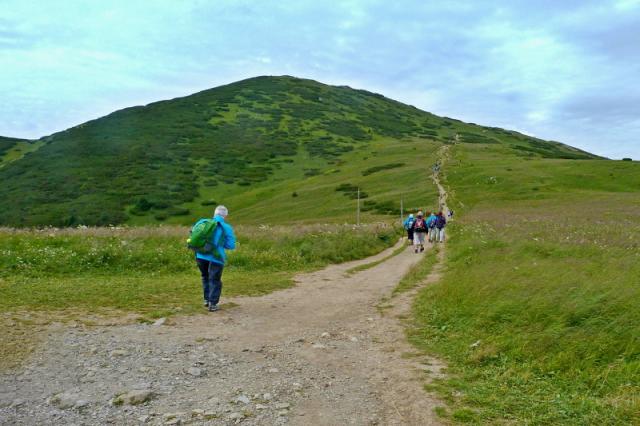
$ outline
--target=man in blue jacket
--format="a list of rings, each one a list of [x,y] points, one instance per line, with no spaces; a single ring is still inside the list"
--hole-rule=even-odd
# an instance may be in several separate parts
[[[204,301],[204,305],[208,308],[209,312],[217,311],[222,288],[222,283],[221,279],[226,257],[225,249],[231,250],[235,249],[236,240],[233,229],[225,220],[228,215],[228,210],[225,206],[221,205],[215,208],[213,220],[218,223],[211,237],[211,242],[218,256],[196,252],[196,261],[201,274],[203,287]]]

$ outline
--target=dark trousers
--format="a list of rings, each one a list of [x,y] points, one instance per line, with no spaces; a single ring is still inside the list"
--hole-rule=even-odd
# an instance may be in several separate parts
[[[413,229],[409,229],[407,230],[408,240],[413,241],[414,237],[414,231]]]
[[[208,301],[211,305],[217,305],[221,296],[222,284],[221,278],[224,266],[221,264],[215,262],[211,262],[203,259],[196,259],[199,270],[201,274],[204,300]]]

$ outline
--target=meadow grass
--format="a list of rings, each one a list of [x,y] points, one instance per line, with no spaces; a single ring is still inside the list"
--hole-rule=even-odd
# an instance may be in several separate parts
[[[200,280],[192,252],[186,249],[187,227],[147,227],[143,228],[111,228],[20,230],[4,229],[0,234],[0,310],[23,309],[52,309],[81,308],[90,309],[111,308],[143,312],[179,306],[186,308],[200,303]],[[330,263],[338,263],[370,256],[393,244],[398,232],[391,226],[379,224],[366,226],[316,225],[301,229],[281,227],[238,227],[238,250],[228,252],[229,258],[224,274],[224,295],[258,295],[292,285],[292,278],[295,273],[321,267]]]
[[[447,181],[458,220],[451,226],[446,271],[442,281],[421,291],[414,305],[415,325],[409,337],[417,346],[444,358],[450,367],[448,378],[436,381],[434,387],[450,405],[445,415],[454,422],[490,424],[638,424],[640,420],[640,262],[638,236],[640,231],[640,206],[637,194],[640,170],[637,164],[610,161],[528,160],[509,158],[487,148],[455,146],[454,155],[446,169]]]

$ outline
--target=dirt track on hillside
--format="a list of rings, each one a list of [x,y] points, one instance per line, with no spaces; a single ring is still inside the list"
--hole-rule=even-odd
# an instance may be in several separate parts
[[[372,268],[353,274],[346,273],[350,268],[387,257],[393,248],[365,260],[330,266],[320,271],[298,276],[296,287],[260,297],[236,298],[219,312],[194,316],[171,318],[161,325],[137,324],[95,327],[81,326],[52,328],[47,342],[19,369],[0,375],[0,424],[235,424],[262,425],[281,424],[306,425],[426,425],[439,424],[433,408],[439,403],[423,390],[424,384],[440,373],[441,364],[419,354],[406,341],[402,319],[408,314],[414,292],[390,298],[392,290],[409,269],[426,256],[436,255],[432,249],[418,255],[408,248],[404,252]],[[138,405],[113,405],[114,397],[133,389],[149,401]],[[425,283],[438,280],[441,261]],[[194,267],[194,286],[197,279]]]

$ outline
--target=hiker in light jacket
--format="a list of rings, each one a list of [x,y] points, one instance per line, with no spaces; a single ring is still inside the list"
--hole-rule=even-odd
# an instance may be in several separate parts
[[[436,226],[435,228],[436,220],[437,215],[436,217],[435,211],[428,216],[426,223],[427,221],[427,225],[429,232],[429,241],[432,242],[436,241]]]
[[[404,221],[403,226],[404,228],[407,232],[407,236],[410,244],[413,244],[414,232],[413,230],[414,216],[413,214],[409,214],[408,218]]]
[[[225,250],[235,250],[236,240],[233,229],[226,221],[228,214],[228,210],[225,206],[221,205],[215,208],[213,220],[218,223],[211,237],[211,243],[216,251],[216,255],[196,252],[196,261],[201,274],[202,280],[204,299],[204,306],[211,312],[217,311],[222,288],[222,282],[221,278],[226,260],[226,255]]]
[[[447,221],[442,211],[440,211],[436,217],[435,225],[436,233],[436,241],[442,243],[445,241],[445,229]]]

